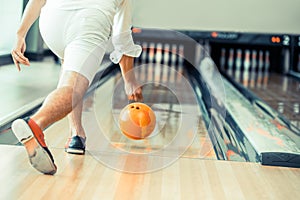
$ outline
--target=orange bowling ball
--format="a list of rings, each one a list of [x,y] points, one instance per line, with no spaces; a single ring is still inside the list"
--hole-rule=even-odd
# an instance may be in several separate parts
[[[119,122],[120,128],[123,134],[129,138],[137,140],[140,140],[145,138],[149,136],[153,131],[155,127],[156,122],[156,118],[154,113],[152,109],[147,105],[143,103],[131,103],[124,107],[121,112],[119,118]]]

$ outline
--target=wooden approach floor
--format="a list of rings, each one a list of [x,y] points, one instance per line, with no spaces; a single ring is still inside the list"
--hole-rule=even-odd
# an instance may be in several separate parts
[[[185,199],[299,199],[300,193],[300,169],[263,166],[256,163],[244,163],[212,160],[181,158],[171,165],[161,170],[152,173],[136,174],[122,173],[104,166],[87,153],[85,156],[71,155],[67,154],[62,149],[56,148],[50,148],[55,157],[58,168],[58,172],[53,176],[44,175],[40,174],[31,167],[29,163],[25,152],[22,146],[17,146],[1,145],[0,149],[1,163],[0,167],[1,171],[0,180],[0,199],[6,200],[21,199],[103,199]]]
[[[13,200],[17,199],[44,200],[52,199],[57,200],[64,199],[81,200],[100,199],[108,200],[112,199],[129,200],[159,199],[168,200],[182,199],[186,200],[195,199],[239,199],[282,199],[286,200],[299,199],[300,195],[300,169],[263,166],[257,163],[246,163],[223,161],[217,161],[207,138],[203,129],[195,141],[196,141],[185,154],[170,165],[154,172],[137,174],[120,172],[106,166],[99,162],[88,152],[84,156],[65,154],[63,147],[68,135],[68,125],[65,119],[46,130],[47,141],[59,170],[54,176],[42,175],[30,166],[24,147],[9,145],[0,145],[0,156],[1,160],[0,167],[0,200]],[[108,91],[113,91],[114,84],[106,84],[99,89],[94,97],[102,96],[95,102],[101,106],[101,112],[112,114],[106,100],[112,95]],[[92,110],[84,114],[98,113],[101,117],[110,118],[96,110]],[[122,156],[115,154],[108,154],[112,160]],[[205,143],[207,147],[204,154],[199,150],[203,149]],[[107,82],[114,83],[114,79]],[[108,122],[106,127],[112,126]],[[116,144],[122,140],[116,140]]]

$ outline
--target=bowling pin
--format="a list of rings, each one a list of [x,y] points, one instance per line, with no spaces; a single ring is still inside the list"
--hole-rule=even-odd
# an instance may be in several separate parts
[[[174,83],[176,78],[175,76],[177,75],[175,73],[176,69],[176,64],[177,50],[177,46],[178,45],[174,44],[172,46],[171,53],[172,51],[171,58],[171,64],[172,70],[169,71],[171,71],[170,76],[169,82],[170,81],[172,83]]]
[[[230,76],[232,76],[232,73],[234,61],[234,49],[231,48],[229,52],[228,65],[227,63],[228,67],[227,70],[227,74]]]
[[[226,57],[225,59],[226,53],[226,49],[224,48],[221,49],[220,65],[220,68],[223,72],[225,69],[225,61]]]
[[[164,56],[165,52],[165,45],[166,44],[162,43],[161,56],[161,63],[159,64],[164,64],[164,58],[165,54]]]
[[[263,63],[264,65],[263,58],[263,52],[261,49],[259,52],[258,64],[258,68],[257,83],[257,87],[260,88],[262,84],[262,77],[263,71],[262,73],[263,67]]]
[[[162,43],[158,43],[156,47],[156,52],[155,57],[156,63],[161,64],[162,60]]]
[[[288,86],[289,78],[288,80],[287,76],[285,76],[283,77],[282,90],[285,92],[289,91],[288,90]]]
[[[300,54],[299,52],[298,57],[297,70],[297,72],[300,72]]]
[[[245,53],[244,65],[243,78],[243,85],[246,87],[248,87],[249,77],[249,73],[250,63],[251,65],[250,60],[250,50],[246,50]]]
[[[173,44],[172,47],[171,53],[172,51],[171,58],[171,65],[175,67],[176,65],[177,50],[177,45],[175,44]]]
[[[147,62],[147,51],[148,53],[147,47],[147,43],[145,42],[143,42],[142,47],[142,51],[143,49],[142,53],[141,58],[142,56],[141,61],[141,63],[144,64]]]
[[[242,51],[243,50],[239,49],[238,48],[235,62],[236,67],[235,72],[235,80],[238,82],[240,82],[241,71],[242,63]]]
[[[265,90],[267,87],[269,75],[270,61],[270,55],[269,51],[266,51],[265,56],[265,64],[263,78],[263,86]]]
[[[169,44],[165,44],[164,46],[164,50],[162,51],[164,51],[163,56],[163,63],[164,65],[168,65],[169,61],[170,49],[170,45]]]
[[[178,65],[181,66],[183,65],[184,59],[184,45],[179,45],[179,49],[178,56],[179,54],[178,61]]]
[[[300,111],[299,107],[299,103],[294,103],[293,106],[293,117],[292,124],[299,128],[298,125],[299,127],[299,123],[297,118],[299,117],[299,113]]]
[[[153,43],[150,43],[149,50],[149,56],[148,54],[149,58],[149,62],[152,63],[154,62],[155,50],[155,43],[151,42]]]
[[[154,66],[153,61],[154,63],[155,49],[155,43],[151,42],[153,43],[150,43],[149,48],[149,53],[148,58],[149,56],[148,60],[149,58],[148,69],[148,81],[154,81]]]
[[[184,45],[179,45],[178,60],[178,75],[177,73],[178,77],[177,80],[180,81],[182,77],[183,72],[184,56]]]
[[[284,103],[282,102],[278,102],[278,108],[277,109],[279,113],[283,114],[284,112]]]
[[[250,83],[250,87],[253,88],[255,87],[256,71],[257,61],[257,51],[255,50],[252,51],[251,67]]]
[[[289,49],[285,49],[283,53],[284,58],[283,73],[286,74],[289,72],[290,66],[290,51]]]
[[[164,66],[168,66],[168,67],[164,67],[163,70],[163,82],[167,82],[169,78],[170,74],[169,75],[169,70],[168,70],[169,68],[170,52],[170,46],[169,44],[165,44],[164,46],[163,61]]]
[[[161,79],[161,70],[162,54],[162,45],[161,43],[157,43],[156,50],[155,58],[156,62],[154,69],[155,71],[155,83],[159,83]]]

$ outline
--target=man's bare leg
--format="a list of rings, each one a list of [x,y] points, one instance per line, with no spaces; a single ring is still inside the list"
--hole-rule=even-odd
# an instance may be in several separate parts
[[[85,93],[88,87],[89,83],[87,79],[83,76],[75,72],[67,71],[62,74],[57,88],[47,96],[41,108],[33,115],[31,117],[42,130],[51,124],[61,119],[71,112],[82,100]]]
[[[27,121],[20,119],[15,120],[12,125],[12,130],[19,140],[19,141],[23,143],[26,149],[31,163],[34,168],[43,173],[48,174],[54,174],[57,169],[52,156],[44,140],[43,129],[55,122],[61,119],[71,112],[73,108],[77,106],[81,102],[84,95],[88,87],[88,80],[81,75],[75,72],[64,72],[61,77],[58,87],[52,92],[47,96],[41,108]]]
[[[40,109],[33,115],[30,118],[38,125],[41,130],[44,130],[46,127],[63,118],[71,112],[73,108],[78,106],[78,109],[80,109],[80,105],[83,97],[88,87],[88,80],[81,75],[75,72],[68,71],[63,73],[61,77],[57,88],[48,95]],[[29,141],[26,147],[29,155],[31,155],[34,153],[34,149],[38,146],[35,142]],[[76,112],[80,112],[77,109]],[[74,116],[79,116],[78,114]],[[81,120],[78,121],[81,123]]]
[[[74,108],[70,114],[68,114],[68,118],[70,130],[71,133],[70,136],[76,136],[76,135],[81,137],[84,138],[86,137],[86,135],[82,125],[82,115],[83,105],[83,101],[80,101],[76,107]]]
[[[70,130],[70,136],[67,141],[65,145],[65,150],[67,153],[83,155],[85,152],[86,135],[82,125],[82,115],[83,105],[83,101],[80,101],[77,106],[73,109],[71,113],[68,114],[68,118]]]

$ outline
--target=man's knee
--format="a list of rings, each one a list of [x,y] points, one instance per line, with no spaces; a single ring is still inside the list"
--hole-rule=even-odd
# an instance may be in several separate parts
[[[73,88],[74,92],[79,93],[85,92],[87,89],[89,85],[89,82],[87,78],[80,74],[76,72],[70,71],[63,71],[60,77],[60,79],[57,88],[68,87],[69,87]]]
[[[63,93],[69,96],[71,96],[73,106],[77,105],[78,102],[81,101],[85,94],[88,88],[89,84],[88,79],[86,78],[82,75],[76,72],[70,71],[63,71],[58,84],[57,89],[65,91]]]

